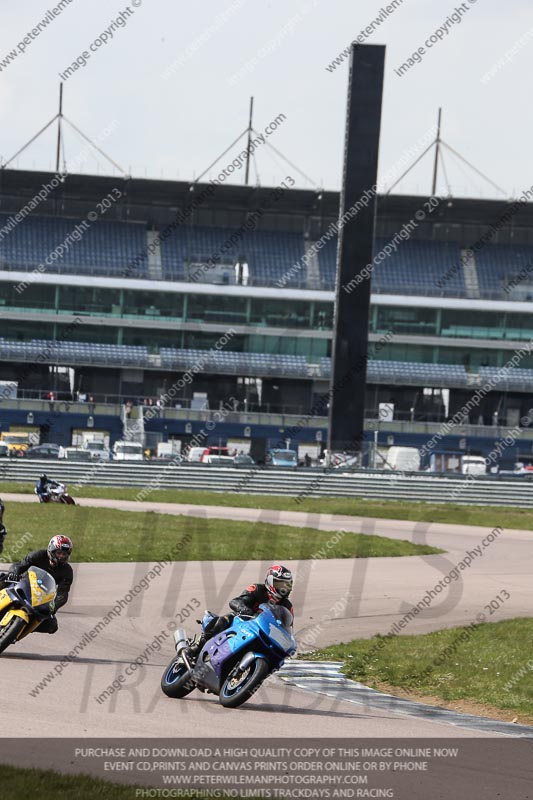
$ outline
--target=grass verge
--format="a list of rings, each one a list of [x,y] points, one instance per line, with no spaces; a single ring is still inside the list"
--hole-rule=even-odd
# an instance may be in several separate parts
[[[63,775],[57,772],[50,770],[21,768],[0,764],[0,770],[2,781],[2,791],[5,796],[17,800],[31,796],[37,797],[41,800],[56,800],[60,798],[80,800],[134,800],[137,789],[146,788],[138,785],[112,783],[85,775]],[[179,797],[196,799],[209,796],[209,791],[214,792],[207,788],[188,791],[183,789]]]
[[[346,661],[341,671],[349,677],[377,689],[401,693],[415,699],[441,700],[455,708],[458,702],[469,701],[474,704],[470,713],[483,713],[483,709],[507,712],[503,718],[517,718],[525,724],[533,724],[533,618],[518,618],[494,623],[483,623],[471,628],[453,628],[422,635],[382,637],[354,641],[333,646],[315,652],[305,658]]]
[[[332,514],[437,523],[476,525],[493,528],[499,526],[505,529],[518,529],[533,530],[533,509],[520,509],[497,506],[470,506],[454,504],[435,504],[411,501],[367,500],[360,497],[337,497],[305,498],[300,502],[294,497],[249,494],[233,492],[210,492],[202,490],[179,490],[162,489],[152,491],[146,500],[152,502],[166,502],[205,506],[210,505],[294,511],[321,514]],[[85,486],[78,490],[72,483],[69,488],[75,498],[85,497],[130,500],[135,500],[140,488],[130,488]],[[24,493],[33,493],[34,484],[3,482],[0,486],[0,495],[5,492]],[[53,475],[60,478],[60,471],[54,468]]]
[[[51,537],[59,532],[72,536],[75,545],[74,562],[142,562],[164,560],[197,561],[226,560],[230,561],[271,559],[288,560],[308,559],[313,557],[330,558],[361,558],[381,556],[404,556],[442,553],[440,549],[377,536],[264,523],[255,523],[160,514],[150,511],[143,513],[82,506],[41,505],[35,502],[13,504],[6,512],[4,521],[9,532],[1,558],[5,561],[19,559],[29,550],[45,547]]]
[[[0,768],[3,796],[17,799],[33,796],[37,797],[41,800],[57,800],[57,798],[76,798],[76,800],[131,800],[135,797],[136,786],[110,783],[84,775],[63,775],[51,770],[31,769],[18,768],[1,764]]]

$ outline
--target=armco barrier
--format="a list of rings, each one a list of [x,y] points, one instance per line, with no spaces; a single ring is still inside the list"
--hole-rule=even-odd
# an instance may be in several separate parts
[[[450,502],[462,504],[514,506],[527,508],[533,507],[533,485],[527,477],[495,476],[475,477],[430,475],[426,473],[400,473],[385,471],[326,472],[321,468],[292,471],[256,468],[242,469],[192,464],[172,465],[163,463],[115,462],[101,464],[79,463],[65,461],[7,460],[0,461],[0,481],[34,482],[43,471],[66,483],[74,498],[80,486],[147,488],[142,499],[151,500],[149,489],[204,490],[228,493],[286,495],[297,498],[328,496],[434,502],[439,503]]]

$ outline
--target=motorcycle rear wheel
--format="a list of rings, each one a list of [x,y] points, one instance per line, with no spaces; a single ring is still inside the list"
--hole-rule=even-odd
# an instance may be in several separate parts
[[[266,678],[270,672],[270,668],[267,662],[262,658],[257,658],[243,671],[240,670],[238,665],[232,670],[222,685],[219,696],[219,700],[222,706],[229,708],[235,708],[241,705],[249,699]]]
[[[8,625],[0,629],[0,653],[4,652],[6,648],[14,642],[19,634],[25,627],[27,623],[22,618],[17,616],[12,618]]]
[[[179,699],[184,697],[191,693],[195,688],[195,684],[185,664],[176,657],[175,657],[166,668],[161,680],[161,688],[164,694],[169,697]]]

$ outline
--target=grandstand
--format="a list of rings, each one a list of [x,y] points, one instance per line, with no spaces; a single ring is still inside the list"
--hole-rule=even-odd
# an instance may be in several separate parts
[[[332,232],[340,201],[337,193],[285,190],[272,205],[268,188],[221,186],[207,200],[192,206],[202,187],[174,182],[70,176],[31,215],[18,213],[50,177],[46,174],[5,170],[0,173],[0,380],[17,382],[18,401],[2,401],[0,425],[28,424],[29,413],[42,438],[70,444],[74,430],[89,424],[79,398],[94,398],[91,426],[121,435],[120,410],[129,399],[136,409],[148,400],[161,403],[161,412],[144,427],[148,445],[170,435],[186,440],[201,430],[202,419],[191,412],[201,405],[215,411],[230,397],[235,399],[234,412],[216,426],[215,440],[261,437],[278,442],[288,430],[302,442],[324,442],[326,419],[311,414],[328,392],[337,238]],[[444,200],[417,225],[410,238],[374,264],[366,400],[369,428],[377,420],[380,402],[394,406],[394,419],[380,426],[380,436],[389,443],[416,443],[418,422],[436,426],[459,409],[475,388],[494,376],[520,346],[533,338],[530,298],[533,294],[533,209],[525,205],[480,248],[469,249],[498,222],[508,205],[492,201]],[[466,447],[481,450],[494,438],[496,426],[512,425],[528,414],[533,383],[533,356],[525,352],[518,367],[496,384],[472,418]],[[424,205],[424,197],[379,197],[375,255],[379,254],[395,235]],[[77,404],[78,419],[49,406],[48,396]],[[95,208],[114,191],[120,198],[93,220]],[[299,430],[293,423],[310,412],[310,421]],[[302,259],[316,242],[322,245],[313,257]],[[459,436],[443,444],[459,448]],[[177,385],[179,390],[165,400],[170,387]]]

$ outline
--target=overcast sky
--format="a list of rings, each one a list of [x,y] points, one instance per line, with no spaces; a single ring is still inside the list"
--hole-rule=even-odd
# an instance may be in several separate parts
[[[23,40],[56,4],[51,0],[2,3],[0,34],[0,154],[4,163],[57,112],[59,77],[85,50],[90,58],[66,79],[64,113],[133,176],[189,180],[201,173],[247,126],[250,95],[255,95],[255,127],[260,131],[281,112],[287,119],[268,140],[320,186],[337,190],[340,185],[348,71],[347,60],[331,72],[325,68],[379,15],[387,0],[199,0],[130,0],[129,6],[119,0],[73,0],[34,37]],[[533,106],[530,101],[530,77],[533,70],[533,7],[530,0],[467,0],[463,3],[432,0],[395,0],[397,6],[365,40],[387,46],[379,175],[383,178],[399,174],[398,162],[406,151],[421,152],[443,105],[443,139],[512,196],[533,184],[530,150],[533,137]],[[500,197],[498,191],[478,178],[452,156],[445,153],[445,163],[454,196]],[[14,163],[20,169],[52,169],[55,165],[55,130],[50,129]],[[276,184],[289,170],[264,145],[255,154],[261,184]],[[426,193],[430,190],[432,159],[428,156],[401,184],[397,191]],[[77,171],[114,175],[112,166],[89,157]],[[79,154],[84,144],[75,133],[67,132],[65,140],[67,163]],[[421,47],[421,62],[413,62],[400,78],[396,70]],[[291,170],[301,188],[313,186]],[[234,183],[244,182],[243,169],[233,174]],[[431,48],[424,44],[440,28],[441,41],[436,33]],[[107,30],[108,43],[93,44]],[[237,145],[221,164],[240,151]],[[6,63],[6,56],[15,49],[17,55]],[[122,12],[123,28],[115,22]]]

